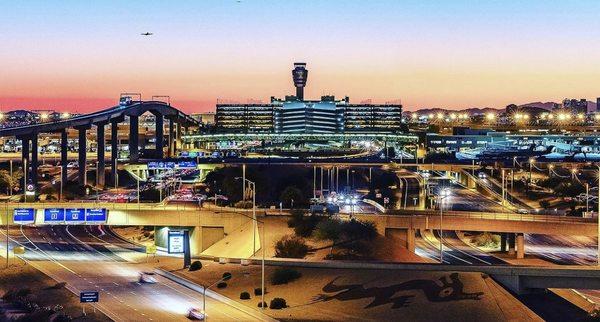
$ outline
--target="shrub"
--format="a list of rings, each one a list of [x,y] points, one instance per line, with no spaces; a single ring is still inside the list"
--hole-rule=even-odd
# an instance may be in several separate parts
[[[339,239],[342,232],[342,225],[340,221],[335,219],[327,219],[322,221],[317,224],[314,233],[315,237],[320,240],[330,240],[334,242],[334,243]]]
[[[317,225],[320,221],[321,217],[315,215],[311,215],[311,216],[304,217],[301,221],[298,221],[294,227],[294,231],[297,236],[306,237],[308,237],[312,235]]]
[[[347,239],[353,240],[358,239],[364,239],[371,240],[377,236],[377,231],[374,222],[368,221],[351,220],[347,222],[343,223],[342,228],[343,233]]]
[[[276,242],[275,247],[275,257],[286,258],[304,258],[306,255],[309,249],[306,243],[303,239],[299,237],[286,235]]]
[[[250,295],[249,293],[244,291],[245,292],[241,292],[240,295],[240,299],[242,300],[246,300],[250,299]]]
[[[266,307],[268,307],[266,302],[259,302],[258,305],[259,308]]]
[[[282,268],[277,268],[271,275],[271,284],[273,285],[277,285],[286,284],[301,277],[301,273],[296,270],[292,268],[288,268],[280,267]]]
[[[202,267],[202,263],[199,261],[195,261],[193,262],[192,262],[189,268],[189,271],[196,271],[201,269]]]
[[[273,298],[275,299],[271,300],[269,307],[271,309],[282,309],[287,307],[287,304],[285,299],[281,298]]]
[[[230,272],[226,272],[222,274],[222,278],[226,281],[230,279],[231,279],[232,275]]]
[[[243,201],[245,200],[241,200],[233,204],[235,208],[247,209],[251,209],[253,206],[253,205],[252,201],[247,201],[249,200]]]
[[[255,288],[254,291],[254,295],[257,296],[262,295],[262,288]],[[265,294],[267,293],[267,289],[265,286]]]
[[[225,282],[220,282],[217,284],[217,288],[220,289],[222,289],[227,287],[227,283]]]
[[[54,289],[61,289],[65,288],[66,284],[66,282],[59,282],[49,288]]]

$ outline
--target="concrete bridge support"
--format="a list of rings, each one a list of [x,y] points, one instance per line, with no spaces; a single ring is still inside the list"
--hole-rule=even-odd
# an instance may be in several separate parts
[[[164,118],[162,114],[157,113],[153,113],[155,117],[155,150],[156,148],[155,157],[161,160],[164,156],[164,151],[163,153],[164,147]]]
[[[66,129],[61,130],[61,149],[60,153],[61,157],[61,184],[63,187],[67,184],[68,172],[67,173],[68,169],[67,167],[68,163],[67,155],[68,151],[68,138]],[[63,197],[62,195],[61,198]]]
[[[517,259],[523,259],[524,257],[525,252],[524,251],[524,235],[523,233],[520,233],[516,234],[516,255]]]
[[[96,124],[97,128],[97,163],[98,161],[97,168],[97,174],[96,185],[100,187],[105,187],[105,127],[106,123],[100,123]]]
[[[411,252],[415,253],[415,236],[416,230],[412,228],[407,228],[403,229],[397,228],[386,228],[384,234],[386,237],[390,237],[400,242],[401,246],[404,247]]]
[[[86,181],[86,174],[87,146],[87,142],[86,133],[87,127],[77,127],[78,133],[78,181],[79,185],[85,185]]]
[[[174,155],[174,123],[173,119],[169,119],[168,139],[168,155],[169,157],[173,157]]]
[[[156,246],[167,248],[168,246],[168,230],[188,230],[190,238],[190,252],[192,257],[199,257],[202,252],[218,241],[224,238],[224,227],[206,226],[176,227],[156,226],[155,229],[155,237],[154,237]]]
[[[112,121],[111,124],[111,175],[111,179],[113,183],[116,183],[117,168],[116,165],[118,157],[118,122],[116,121]]]
[[[137,162],[139,159],[139,128],[138,130],[139,122],[139,116],[135,115],[130,115],[129,118],[130,125],[129,132],[129,143],[130,161]]]

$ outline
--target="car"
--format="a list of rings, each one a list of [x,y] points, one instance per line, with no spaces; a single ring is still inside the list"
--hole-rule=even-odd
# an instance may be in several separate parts
[[[188,311],[187,316],[189,319],[198,320],[204,320],[205,318],[205,313],[201,310],[197,308],[190,308]]]
[[[157,282],[153,272],[141,272],[139,275],[139,282],[142,283],[154,284]]]
[[[479,172],[478,175],[479,178],[481,179],[485,179],[487,176],[487,174],[483,172]]]
[[[529,214],[529,211],[526,209],[521,208],[517,210],[517,213],[522,214]]]
[[[132,101],[132,98],[129,96],[124,96],[120,98],[119,102],[119,106],[126,106],[131,105]]]

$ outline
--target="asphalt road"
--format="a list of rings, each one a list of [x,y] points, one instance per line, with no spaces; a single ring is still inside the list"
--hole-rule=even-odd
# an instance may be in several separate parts
[[[506,262],[489,254],[472,247],[461,240],[454,231],[444,231],[443,236],[443,260],[444,264],[457,265],[500,265],[507,264]],[[419,255],[439,262],[440,254],[440,230],[426,231],[418,233],[415,239],[415,252]]]
[[[25,246],[27,250],[24,256],[32,265],[57,280],[66,281],[71,290],[78,292],[84,290],[96,290],[100,292],[100,302],[95,306],[116,321],[187,321],[186,312],[191,307],[202,308],[202,296],[196,292],[156,275],[157,284],[142,284],[138,282],[139,272],[152,271],[154,263],[137,263],[129,261],[132,257],[134,246],[130,245],[98,226],[48,226],[44,227],[25,227],[11,231],[12,243]],[[211,298],[207,298],[207,309],[209,318],[221,321],[251,321],[256,319],[230,306]]]

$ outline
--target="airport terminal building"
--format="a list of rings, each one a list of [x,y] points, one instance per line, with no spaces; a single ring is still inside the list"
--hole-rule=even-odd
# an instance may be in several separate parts
[[[286,96],[284,100],[272,97],[270,104],[217,104],[215,119],[215,131],[221,133],[233,132],[240,133],[303,133],[307,134],[320,133],[338,134],[343,133],[402,133],[404,129],[402,122],[402,106],[398,104],[351,104],[348,97],[337,101],[334,96],[322,96],[320,100],[305,100],[303,92],[308,73],[304,63],[296,63],[292,72],[294,83],[296,87],[296,95]]]
[[[217,103],[214,125],[202,133],[188,137],[188,142],[199,148],[210,150],[241,150],[248,151],[267,150],[279,152],[291,150],[306,151],[361,150],[359,145],[378,146],[380,150],[390,146],[400,147],[406,144],[413,144],[416,140],[415,136],[408,134],[408,129],[402,121],[402,105],[393,103],[379,104],[364,103],[352,105],[349,98],[337,99],[331,95],[322,96],[319,100],[308,100],[303,96],[308,74],[305,63],[295,63],[292,72],[292,78],[296,91],[295,95],[289,95],[282,98],[271,97],[270,103]]]

